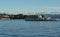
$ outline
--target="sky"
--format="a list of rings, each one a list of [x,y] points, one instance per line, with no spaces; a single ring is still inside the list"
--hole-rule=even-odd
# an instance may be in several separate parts
[[[60,0],[0,0],[0,13],[15,14],[22,13],[26,14],[29,13],[29,14],[34,13],[58,13],[59,15],[60,11]]]

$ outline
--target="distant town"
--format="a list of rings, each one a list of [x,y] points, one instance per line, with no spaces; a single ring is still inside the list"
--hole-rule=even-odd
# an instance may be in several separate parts
[[[35,18],[38,18],[39,15],[41,19],[41,16],[45,18],[47,18],[47,17],[51,17],[51,18],[59,18],[60,19],[60,14],[34,14],[34,15],[24,15],[24,14],[16,14],[15,16],[14,14],[2,14],[0,13],[0,19],[25,19],[25,18],[28,18],[29,19],[29,18],[34,18],[35,19]],[[40,16],[40,15],[42,15]]]

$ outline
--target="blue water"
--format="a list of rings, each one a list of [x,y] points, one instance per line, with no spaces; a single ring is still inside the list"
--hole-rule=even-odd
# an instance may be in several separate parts
[[[60,37],[60,21],[31,21],[19,20],[0,20],[0,37]]]

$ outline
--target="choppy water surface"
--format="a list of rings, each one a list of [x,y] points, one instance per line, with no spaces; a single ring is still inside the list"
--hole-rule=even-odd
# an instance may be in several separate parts
[[[0,20],[0,37],[60,37],[60,21],[31,21],[19,20]]]

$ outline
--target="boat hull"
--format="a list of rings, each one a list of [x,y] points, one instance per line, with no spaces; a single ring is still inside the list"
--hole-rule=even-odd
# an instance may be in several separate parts
[[[59,21],[55,19],[46,20],[48,19],[25,19],[25,21]]]

